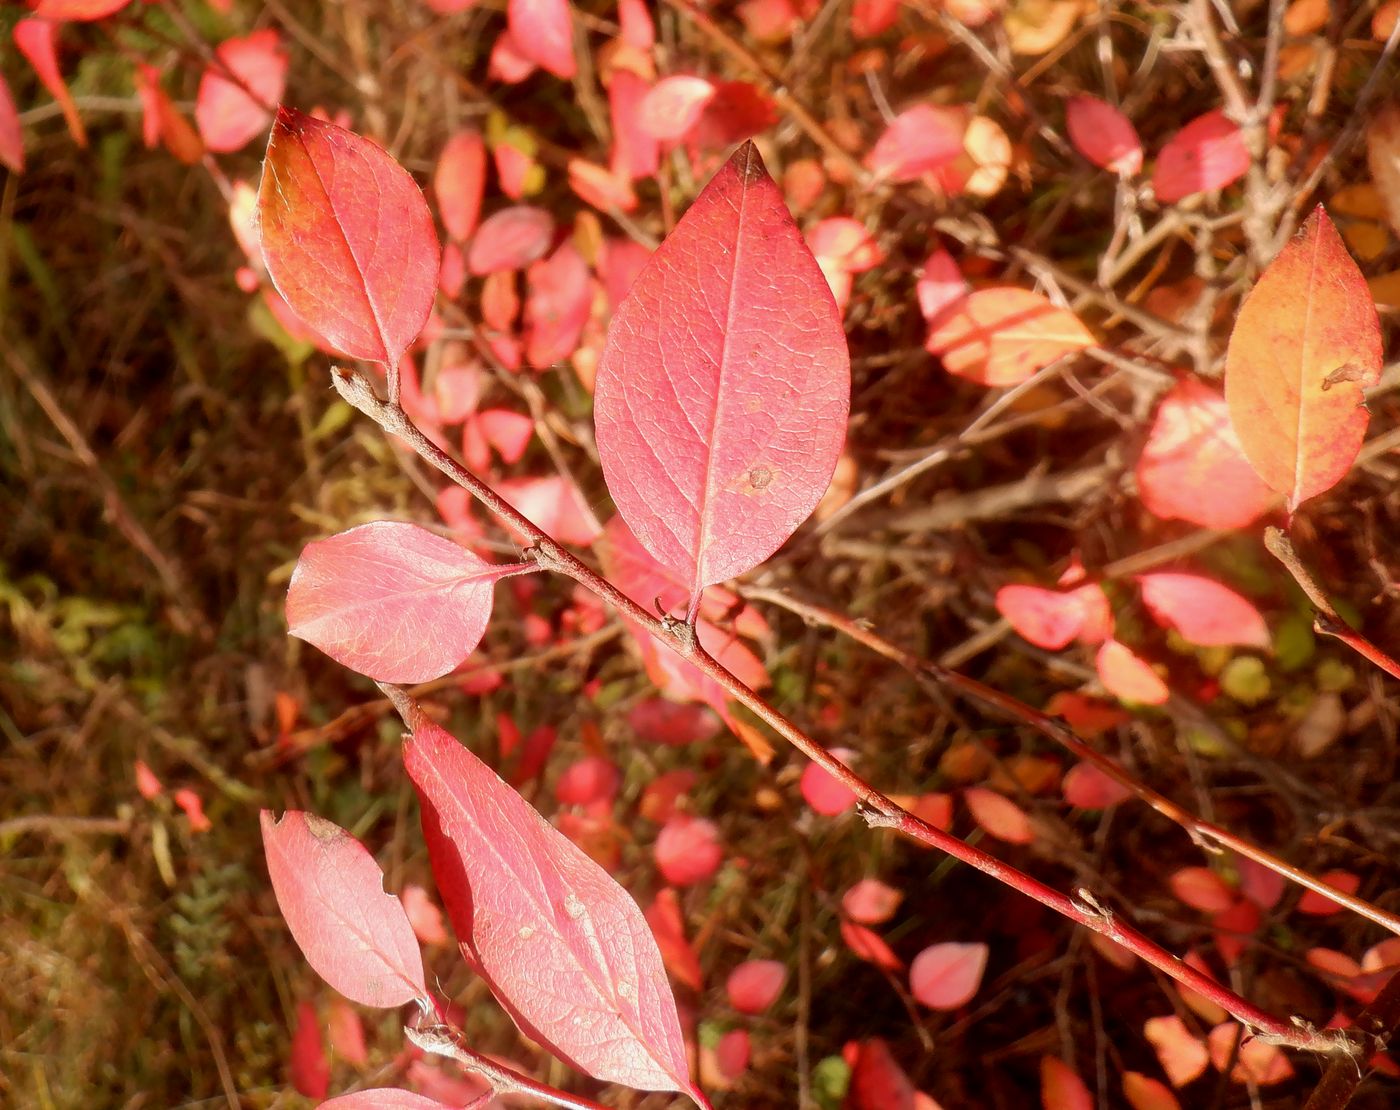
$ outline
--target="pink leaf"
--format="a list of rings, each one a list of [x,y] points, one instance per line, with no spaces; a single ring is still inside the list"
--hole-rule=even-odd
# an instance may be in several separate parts
[[[683,814],[674,814],[659,832],[654,848],[655,861],[664,879],[672,886],[681,887],[693,885],[711,877],[723,861],[723,848],[718,827],[708,820]]]
[[[441,1110],[444,1104],[426,1096],[398,1088],[375,1088],[346,1094],[321,1103],[319,1110]]]
[[[584,546],[592,544],[601,534],[577,488],[561,475],[555,474],[541,477],[509,479],[496,484],[497,492],[531,522],[562,543]]]
[[[525,304],[526,360],[533,367],[543,369],[567,358],[575,351],[591,310],[594,288],[587,264],[571,240],[565,240],[547,260],[538,261],[531,265],[526,276],[528,290]]]
[[[547,253],[554,233],[554,220],[547,211],[531,206],[514,206],[497,211],[481,223],[471,243],[468,253],[468,267],[474,275],[481,276],[499,271],[523,269]]]
[[[885,1041],[877,1037],[861,1042],[853,1067],[846,1105],[849,1110],[917,1110],[916,1091],[910,1079],[895,1061]]]
[[[725,1081],[732,1083],[740,1077],[748,1067],[751,1054],[751,1045],[748,1030],[736,1029],[724,1034],[715,1048],[715,1063]]]
[[[927,947],[916,956],[910,968],[910,987],[915,998],[924,1005],[937,1010],[955,1010],[967,1004],[979,989],[989,954],[987,944],[946,942]]]
[[[858,800],[855,793],[816,763],[808,763],[804,769],[798,785],[805,801],[815,812],[824,816],[837,816],[853,808]],[[846,749],[837,749],[832,752],[838,759],[844,762],[856,753]]]
[[[694,609],[705,587],[743,573],[771,555],[814,508],[827,486],[843,445],[849,400],[849,360],[842,323],[824,279],[753,145],[746,143],[714,178],[640,274],[614,317],[598,371],[595,400],[598,448],[609,490],[632,531],[655,559],[682,575]]]
[[[23,171],[25,162],[22,129],[16,106],[9,87],[0,74],[0,163],[17,175]]]
[[[633,49],[643,52],[650,52],[655,44],[655,26],[644,0],[618,0],[618,19],[621,40]]]
[[[1243,177],[1251,162],[1241,129],[1227,118],[1223,110],[1217,109],[1196,117],[1172,136],[1160,151],[1152,179],[1154,194],[1161,203],[1170,204],[1196,193],[1223,188]]]
[[[1164,1070],[1173,1086],[1179,1088],[1198,1077],[1205,1071],[1209,1058],[1205,1044],[1198,1038],[1191,1034],[1180,1017],[1173,1015],[1148,1019],[1144,1026],[1144,1035],[1153,1046]]]
[[[741,964],[732,971],[726,982],[726,991],[730,1004],[736,1011],[746,1014],[759,1014],[767,1010],[777,999],[787,981],[787,969],[783,963],[773,960],[750,960]]]
[[[610,112],[614,143],[609,164],[614,173],[632,180],[648,177],[656,173],[659,163],[659,144],[643,122],[644,106],[650,90],[646,80],[629,70],[621,69],[614,73],[608,88]]]
[[[1236,1082],[1264,1086],[1285,1082],[1293,1077],[1294,1069],[1279,1047],[1254,1036],[1235,1046],[1246,1031],[1236,1022],[1226,1022],[1212,1028],[1207,1037],[1211,1062],[1218,1069],[1222,1070],[1234,1059],[1229,1077]]]
[[[1300,913],[1317,916],[1326,916],[1341,911],[1342,905],[1312,890],[1308,890],[1303,893],[1296,907]],[[1356,874],[1341,870],[1331,870],[1319,876],[1322,881],[1346,894],[1355,894],[1360,886],[1360,878]]]
[[[385,1009],[428,996],[420,950],[404,908],[397,898],[384,891],[382,870],[362,844],[331,822],[300,811],[288,811],[279,823],[270,810],[262,810],[260,820],[269,873],[281,912],[309,964],[327,983],[354,1002]]]
[[[1135,174],[1141,169],[1143,160],[1142,146],[1134,126],[1119,109],[1096,97],[1082,95],[1071,98],[1066,105],[1066,122],[1070,139],[1076,150],[1097,166],[1125,176]]]
[[[974,820],[990,835],[1008,843],[1019,844],[1031,844],[1035,838],[1034,831],[1025,812],[1011,800],[992,790],[982,787],[969,787],[963,795]]]
[[[1196,378],[1185,378],[1162,400],[1135,472],[1139,493],[1145,507],[1160,519],[1181,519],[1205,528],[1228,529],[1248,526],[1266,511],[1275,496],[1249,463],[1231,423],[1225,397]]]
[[[895,182],[912,181],[957,159],[964,151],[963,141],[967,125],[967,113],[964,109],[922,104],[908,109],[898,115],[876,142],[866,159],[867,167],[877,175]]]
[[[515,48],[522,57],[564,80],[571,80],[577,71],[573,41],[572,8],[567,0],[508,0],[507,9],[508,29]]]
[[[999,588],[995,601],[996,608],[1025,640],[1037,646],[1052,650],[1060,650],[1079,637],[1092,617],[1094,640],[1101,639],[1100,633],[1109,606],[1100,586],[1093,585],[1066,592],[1049,590],[1034,586],[1014,584]]]
[[[1247,898],[1262,909],[1271,909],[1278,903],[1286,888],[1286,879],[1275,871],[1246,857],[1238,856],[1233,859],[1240,878],[1240,891]]]
[[[226,40],[215,51],[216,62],[206,69],[201,79],[196,98],[195,122],[204,144],[211,152],[226,153],[239,150],[266,128],[283,96],[288,66],[288,57],[277,31],[268,27],[244,37]],[[237,82],[230,80],[228,73],[237,78]]]
[[[952,256],[945,250],[940,248],[932,252],[921,269],[915,287],[921,314],[929,324],[964,299],[971,290]]]
[[[1048,1055],[1041,1058],[1041,1099],[1043,1110],[1094,1110],[1096,1104],[1090,1091],[1076,1071],[1062,1060]]]
[[[338,996],[330,1002],[327,1018],[327,1030],[330,1046],[335,1055],[345,1060],[357,1068],[364,1068],[368,1063],[368,1053],[363,1022],[358,1011],[344,998]]]
[[[493,46],[488,67],[488,77],[510,84],[521,82],[534,72],[536,64],[524,56],[522,49],[515,41],[508,28],[499,34]]]
[[[192,789],[186,787],[175,790],[172,794],[172,799],[186,816],[192,832],[199,833],[210,831],[214,827],[204,812],[202,800],[198,794]]]
[[[114,14],[127,6],[132,0],[30,0],[30,5],[38,17],[59,22],[66,21],[95,21]]]
[[[486,150],[482,136],[474,129],[464,129],[453,134],[444,146],[434,171],[433,188],[441,218],[449,237],[459,242],[467,242],[477,225],[485,186]]]
[[[610,804],[616,796],[621,782],[621,774],[614,763],[602,756],[587,755],[576,761],[564,770],[555,785],[555,796],[559,804],[569,806],[589,806],[597,804]]]
[[[302,1000],[297,1007],[297,1020],[290,1047],[289,1062],[289,1074],[293,1087],[301,1094],[316,1100],[323,1099],[329,1087],[330,1069],[315,1008],[311,1003]]]
[[[147,800],[152,800],[164,792],[164,788],[160,780],[144,761],[139,759],[134,762],[135,783],[138,793]]]
[[[404,761],[422,802],[424,830],[435,875],[464,951],[526,1034],[547,1046],[572,1065],[599,1079],[645,1089],[681,1091],[708,1106],[689,1076],[679,1019],[655,940],[635,902],[602,868],[553,828],[489,768],[434,723],[420,718],[404,744]]]
[[[442,912],[423,887],[408,883],[401,892],[400,898],[415,934],[421,943],[431,945],[448,944],[449,938],[444,926]]]
[[[1271,642],[1269,632],[1263,617],[1252,603],[1234,591],[1213,580],[1188,574],[1162,572],[1137,575],[1146,606],[1158,623],[1174,629],[1188,642],[1202,646],[1239,645],[1267,649]]]
[[[877,879],[862,879],[846,891],[842,899],[842,909],[851,920],[867,925],[881,924],[893,916],[904,897],[902,893]]]
[[[1107,640],[1096,655],[1096,667],[1100,680],[1108,691],[1123,700],[1146,705],[1164,704],[1170,697],[1170,690],[1149,664],[1124,645],[1114,640]]]
[[[381,682],[416,683],[439,677],[457,667],[481,640],[492,612],[494,582],[528,567],[490,565],[457,544],[411,524],[383,521],[363,525],[308,545],[299,559],[288,590],[286,612],[290,633],[315,645],[340,663]]]
[[[57,50],[57,34],[59,25],[44,19],[31,18],[21,20],[15,24],[12,34],[15,45],[31,66],[42,83],[59,105],[70,133],[78,146],[87,147],[87,135],[76,105],[59,68]]]
[[[638,702],[627,715],[628,722],[640,737],[655,743],[678,746],[700,742],[714,737],[720,725],[711,711],[703,706],[679,703],[657,696]]]
[[[1230,908],[1234,903],[1234,893],[1216,873],[1205,867],[1196,866],[1182,868],[1173,873],[1168,881],[1174,895],[1185,904],[1206,913],[1220,913]]]
[[[344,129],[284,107],[274,125],[265,161],[258,202],[263,257],[278,292],[299,317],[347,355],[395,367],[425,324],[435,299],[440,253],[430,211],[414,180],[379,146]]]
[[[643,133],[655,141],[676,143],[686,137],[699,122],[706,106],[715,95],[715,86],[703,78],[692,76],[671,76],[661,80],[646,93],[640,104],[637,116],[637,122]]]
[[[903,969],[903,962],[880,936],[869,928],[851,921],[842,920],[838,929],[843,940],[854,955],[887,971],[896,972]]]
[[[508,410],[492,409],[481,412],[477,418],[477,424],[483,436],[505,463],[513,464],[521,458],[534,434],[535,424],[533,417]]]
[[[1105,809],[1121,803],[1132,796],[1132,791],[1092,763],[1086,761],[1078,763],[1067,772],[1062,783],[1062,795],[1069,805],[1089,809]]]

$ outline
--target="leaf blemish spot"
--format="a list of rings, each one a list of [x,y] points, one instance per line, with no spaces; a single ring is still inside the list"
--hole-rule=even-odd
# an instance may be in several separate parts
[[[771,483],[773,476],[772,470],[768,466],[758,465],[750,469],[747,476],[749,483],[753,490],[758,491],[763,489]]]
[[[571,917],[576,919],[584,915],[586,908],[584,904],[576,894],[571,893],[566,896],[563,905],[566,913]]]

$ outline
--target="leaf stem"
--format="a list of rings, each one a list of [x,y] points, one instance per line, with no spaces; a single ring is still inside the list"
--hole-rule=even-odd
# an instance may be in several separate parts
[[[450,1058],[487,1083],[497,1096],[525,1095],[567,1110],[608,1110],[604,1105],[582,1096],[573,1095],[549,1086],[466,1048],[460,1042],[460,1033],[451,1026],[432,1026],[424,1029],[405,1027],[404,1033],[413,1044],[425,1052]]]
[[[543,568],[564,574],[602,598],[667,648],[701,671],[807,758],[816,763],[857,797],[859,811],[870,827],[893,829],[916,841],[941,850],[1071,920],[1114,941],[1187,988],[1214,1001],[1252,1033],[1272,1043],[1310,1051],[1355,1053],[1355,1043],[1344,1030],[1320,1030],[1298,1017],[1289,1021],[1272,1016],[1208,975],[1187,964],[1132,927],[1081,888],[1071,898],[985,852],[911,814],[844,765],[830,751],[711,656],[687,624],[655,616],[560,545],[501,498],[493,489],[429,440],[402,410],[379,399],[370,380],[352,370],[333,368],[333,384],[342,397],[386,431],[402,438],[425,460],[472,495],[501,520],[531,542],[530,553]]]

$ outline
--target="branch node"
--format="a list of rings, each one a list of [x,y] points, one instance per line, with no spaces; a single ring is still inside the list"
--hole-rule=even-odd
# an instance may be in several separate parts
[[[1096,918],[1105,925],[1111,924],[1114,918],[1113,911],[1101,903],[1091,891],[1083,887],[1077,887],[1073,892],[1071,899],[1076,909],[1087,916]]]
[[[541,569],[551,571],[563,571],[563,553],[555,542],[546,538],[525,549],[525,555],[533,560]]]

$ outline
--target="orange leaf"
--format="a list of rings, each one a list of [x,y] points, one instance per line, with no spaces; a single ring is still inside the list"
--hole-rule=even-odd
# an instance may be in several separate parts
[[[1005,386],[1018,384],[1062,356],[1095,344],[1094,336],[1071,311],[1057,307],[1041,294],[1018,288],[1003,287],[977,290],[932,322],[926,348],[942,360],[945,370],[987,386]]]
[[[1104,687],[1122,700],[1149,705],[1161,704],[1168,700],[1169,690],[1150,665],[1122,644],[1113,639],[1103,644],[1096,657],[1097,672]]]
[[[1369,419],[1361,392],[1379,379],[1382,353],[1378,319],[1366,283],[1325,211],[1319,205],[1299,233],[1269,265],[1241,309],[1228,346],[1226,369],[1226,398],[1231,418],[1249,462],[1269,487],[1287,496],[1290,512],[1303,501],[1329,489],[1347,473],[1359,452]]]

